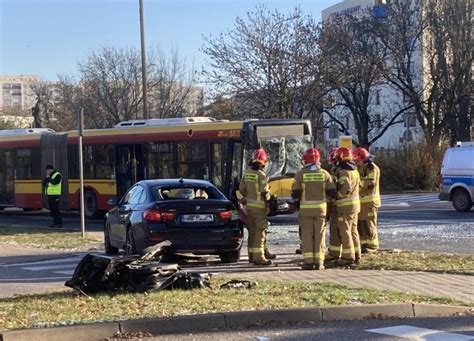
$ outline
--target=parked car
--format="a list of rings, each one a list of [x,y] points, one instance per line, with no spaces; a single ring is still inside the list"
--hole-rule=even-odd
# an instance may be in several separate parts
[[[474,201],[474,142],[463,143],[459,142],[457,147],[449,148],[445,152],[441,168],[441,176],[439,200],[452,201],[453,207],[458,211],[469,211],[473,205]]]
[[[141,181],[132,186],[120,200],[114,199],[109,200],[109,204],[116,206],[105,214],[104,235],[105,250],[107,254],[117,254],[121,248],[127,255],[145,253],[148,247],[168,239],[172,243],[170,249],[174,253],[213,254],[219,255],[223,263],[238,262],[243,239],[243,231],[235,206],[214,185],[207,181],[191,179],[156,179]]]

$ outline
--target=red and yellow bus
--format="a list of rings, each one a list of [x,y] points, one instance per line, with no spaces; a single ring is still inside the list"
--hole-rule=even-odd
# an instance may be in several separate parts
[[[289,199],[291,182],[294,173],[301,167],[300,158],[305,149],[312,145],[311,124],[306,120],[267,120],[221,121],[206,117],[189,117],[185,118],[139,120],[123,122],[110,129],[85,130],[83,136],[83,162],[85,193],[85,211],[88,218],[111,208],[106,204],[110,198],[123,195],[132,184],[143,179],[154,178],[195,178],[209,180],[231,198],[235,197],[235,189],[254,149],[260,146],[269,151],[270,161],[267,172],[270,176],[272,192],[283,198]],[[79,195],[78,131],[56,132],[49,129],[18,129],[0,131],[0,208],[11,206],[32,210],[46,208],[42,184],[46,165],[51,164],[63,174],[63,184],[62,209],[78,209]]]

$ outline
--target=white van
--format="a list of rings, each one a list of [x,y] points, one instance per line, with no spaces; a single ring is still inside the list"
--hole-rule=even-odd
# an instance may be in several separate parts
[[[452,201],[453,207],[458,211],[469,211],[473,205],[474,201],[474,142],[458,142],[457,146],[446,150],[441,167],[441,176],[439,200]]]

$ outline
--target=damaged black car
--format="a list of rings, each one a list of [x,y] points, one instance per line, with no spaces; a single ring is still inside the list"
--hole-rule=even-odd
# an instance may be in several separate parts
[[[166,240],[171,241],[169,253],[191,253],[197,255],[218,255],[223,263],[238,262],[243,239],[243,231],[235,206],[214,185],[207,181],[192,179],[155,179],[141,181],[132,186],[124,196],[118,201],[113,199],[108,202],[115,207],[106,214],[104,226],[104,240],[106,253],[110,255],[118,254],[120,249],[124,250],[125,255],[141,254],[146,253],[149,247]]]

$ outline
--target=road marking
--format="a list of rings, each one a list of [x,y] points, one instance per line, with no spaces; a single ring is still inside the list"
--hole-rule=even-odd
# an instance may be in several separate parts
[[[76,255],[71,257],[65,258],[61,258],[42,261],[30,262],[23,262],[10,264],[2,265],[2,267],[20,267],[32,265],[45,264],[69,263],[75,261],[77,261],[83,258],[83,255]]]
[[[474,336],[444,332],[442,331],[405,325],[398,326],[365,330],[365,331],[375,333],[386,335],[394,336],[407,339],[424,340],[428,341],[443,340],[455,341],[474,340]]]
[[[77,262],[73,262],[75,263],[65,264],[60,264],[44,266],[38,266],[22,267],[22,269],[27,270],[33,271],[37,271],[63,269],[67,269],[71,267],[72,266],[76,266],[77,264]]]

